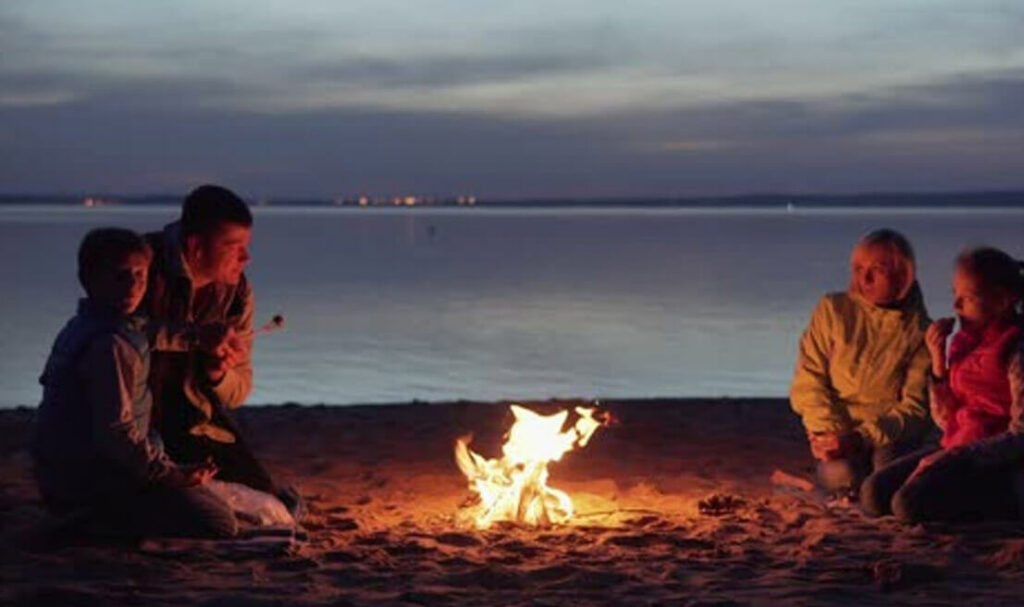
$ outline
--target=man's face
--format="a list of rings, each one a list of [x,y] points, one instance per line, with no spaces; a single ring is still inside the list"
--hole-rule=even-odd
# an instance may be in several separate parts
[[[147,255],[136,253],[129,256],[113,267],[97,270],[89,282],[89,292],[90,298],[123,316],[128,316],[136,310],[145,295],[150,261]]]
[[[250,227],[225,222],[219,229],[209,235],[189,237],[194,241],[189,247],[189,258],[190,270],[204,282],[219,282],[233,285],[238,283],[244,270],[250,259],[249,246],[251,235]]]

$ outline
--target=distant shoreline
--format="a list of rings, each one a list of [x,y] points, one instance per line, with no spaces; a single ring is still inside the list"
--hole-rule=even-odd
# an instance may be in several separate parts
[[[500,208],[679,208],[708,209],[758,209],[883,208],[953,208],[957,207],[986,208],[1024,208],[1024,191],[976,191],[939,193],[917,192],[889,192],[846,194],[760,194],[708,197],[630,197],[596,198],[478,199],[472,196],[472,203],[466,203],[467,197],[423,196],[394,196],[346,198],[268,198],[250,200],[251,205],[258,207],[389,208],[470,208],[477,209]],[[38,206],[178,206],[182,197],[174,195],[62,194],[16,194],[0,194],[0,205]]]

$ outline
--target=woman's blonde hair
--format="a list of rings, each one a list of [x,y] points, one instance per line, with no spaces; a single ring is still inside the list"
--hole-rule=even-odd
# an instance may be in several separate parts
[[[876,247],[887,252],[894,269],[904,281],[899,290],[898,300],[902,301],[909,295],[915,283],[916,277],[916,264],[914,251],[908,239],[898,231],[886,228],[870,231],[859,239],[851,254],[851,258],[856,255],[859,250],[870,247]],[[858,290],[855,279],[851,278],[851,289]]]

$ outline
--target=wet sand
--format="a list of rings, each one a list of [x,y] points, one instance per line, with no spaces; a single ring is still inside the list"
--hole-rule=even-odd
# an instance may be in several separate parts
[[[505,403],[460,403],[346,407],[304,406],[245,407],[240,418],[272,470],[283,480],[299,485],[311,511],[299,534],[260,533],[229,542],[150,539],[124,546],[42,541],[47,521],[31,480],[26,444],[32,417],[31,409],[0,410],[0,601],[5,604],[316,605],[1018,605],[1024,595],[1024,527],[1009,523],[970,527],[904,526],[892,519],[870,520],[854,509],[829,505],[816,493],[771,480],[777,470],[809,480],[813,469],[797,418],[778,399],[611,401],[602,405],[616,416],[619,425],[600,429],[585,449],[572,452],[551,467],[550,484],[572,495],[578,514],[571,524],[545,528],[499,525],[482,531],[463,524],[470,491],[453,460],[453,442],[459,435],[474,432],[473,449],[495,456],[511,417]],[[538,411],[554,411],[565,403],[531,403]]]

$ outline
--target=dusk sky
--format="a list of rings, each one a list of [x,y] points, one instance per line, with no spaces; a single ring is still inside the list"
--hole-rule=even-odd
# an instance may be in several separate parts
[[[469,1],[396,2],[391,0],[298,2],[182,0],[174,2],[37,0],[0,4],[0,193],[181,193],[203,181],[219,181],[250,197],[468,193],[494,198],[726,195],[759,192],[783,193],[1024,189],[1024,4],[1016,0],[841,0],[678,2],[602,0],[491,2]]]

